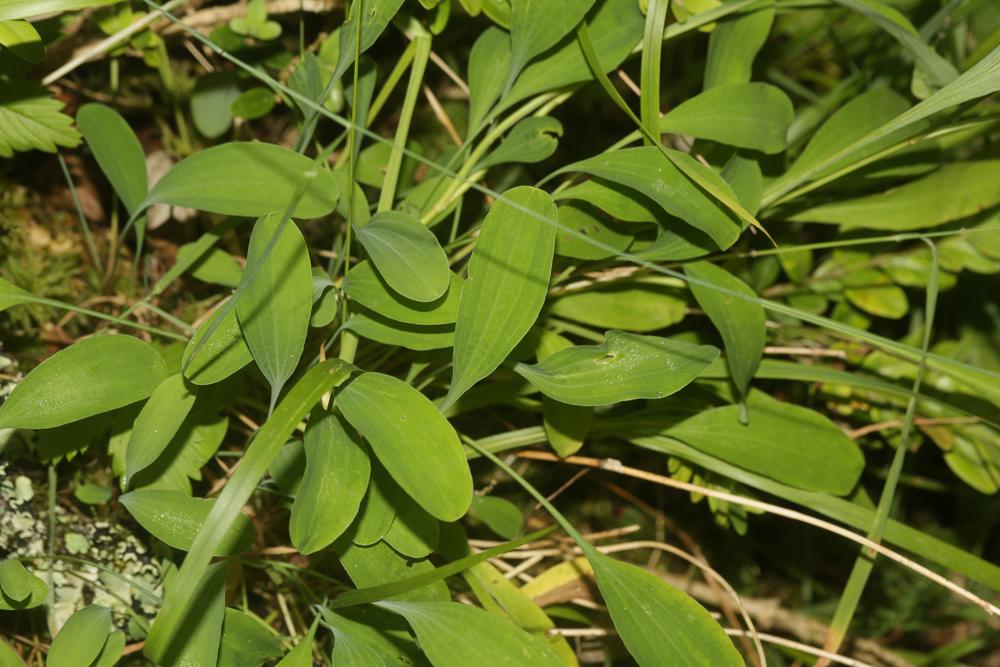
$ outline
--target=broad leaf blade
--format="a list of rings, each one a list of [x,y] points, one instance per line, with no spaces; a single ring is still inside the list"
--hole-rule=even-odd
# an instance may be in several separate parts
[[[56,427],[119,408],[149,397],[167,374],[165,364],[158,352],[145,342],[133,337],[121,335],[105,335],[82,340],[55,354],[33,370],[20,382],[0,409],[0,428],[17,428],[36,429]]]
[[[77,122],[85,139],[100,167],[130,214],[134,214],[148,193],[148,186],[145,156],[138,139],[128,124],[116,110],[104,105],[92,103],[81,107],[77,114]]]
[[[143,407],[136,420],[129,441],[126,456],[125,483],[137,473],[153,463],[170,443],[194,405],[195,394],[190,391],[181,375],[177,374],[169,377],[160,384]]]
[[[271,144],[243,142],[231,142],[200,151],[180,162],[158,181],[143,202],[140,209],[156,203],[187,207],[219,214],[249,217],[257,217],[284,210],[304,187],[304,193],[293,210],[293,217],[307,219],[325,216],[334,210],[338,196],[337,184],[332,174],[320,168],[310,159],[286,148]]]
[[[432,403],[417,390],[394,377],[377,373],[364,373],[348,385],[338,396],[337,403],[344,416],[369,442],[376,456],[400,487],[432,515],[443,521],[454,521],[465,514],[471,501],[472,481],[468,465],[456,432]]]
[[[466,391],[497,368],[533,325],[544,302],[549,283],[556,235],[554,226],[541,220],[556,220],[557,210],[549,195],[540,190],[529,187],[519,187],[508,191],[493,206],[485,220],[468,269],[469,276],[461,296],[455,333],[454,368],[446,405],[452,404]]]
[[[432,232],[411,216],[395,211],[379,212],[366,224],[357,228],[357,236],[381,276],[391,288],[405,298],[422,303],[432,302],[442,297],[449,288],[451,277],[447,256]]]
[[[176,549],[189,550],[200,532],[217,501],[213,499],[191,497],[176,491],[152,489],[140,489],[120,496],[119,500],[140,525],[161,541]],[[249,548],[253,538],[252,525],[247,517],[240,514],[220,538],[214,554],[222,556],[241,552]]]
[[[518,364],[514,370],[548,396],[570,405],[599,406],[627,400],[663,398],[681,389],[692,381],[717,358],[719,352],[715,347],[688,343],[678,340],[613,331],[607,332],[605,343],[600,345],[571,347],[551,355],[537,365]]]
[[[312,309],[312,275],[306,243],[297,226],[290,220],[281,225],[280,216],[268,215],[258,219],[251,236],[245,275],[252,276],[236,305],[236,311],[247,343],[259,368],[272,386],[272,406],[281,389],[294,372],[303,351]],[[273,249],[265,258],[265,252],[270,245]]]
[[[594,4],[594,0],[513,0],[511,16],[511,58],[508,76],[508,85],[515,80],[526,64],[535,57],[552,47],[573,30]]]
[[[465,280],[451,271],[449,278],[450,284],[444,296],[434,301],[425,303],[405,298],[392,289],[368,261],[362,261],[351,268],[342,285],[344,291],[350,298],[381,316],[401,323],[428,326],[454,324],[457,318],[458,306],[461,293]]]
[[[221,381],[240,370],[253,360],[253,356],[247,344],[240,326],[236,308],[228,307],[224,301],[199,328],[186,347],[183,360],[184,374],[194,385],[210,385]],[[210,337],[202,342],[206,336]]]
[[[111,613],[108,608],[98,605],[90,605],[75,612],[66,622],[53,641],[47,657],[47,664],[53,667],[77,667],[94,663],[104,647],[111,632]]]
[[[351,525],[365,496],[371,474],[369,456],[358,435],[344,423],[339,415],[315,409],[305,432],[304,443],[306,462],[305,472],[296,492],[289,522],[289,531],[292,543],[300,552],[307,554],[315,552],[329,545]]]

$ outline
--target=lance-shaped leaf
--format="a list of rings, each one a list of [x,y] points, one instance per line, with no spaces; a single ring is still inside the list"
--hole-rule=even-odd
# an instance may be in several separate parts
[[[305,472],[296,492],[289,523],[289,531],[292,543],[303,554],[313,553],[329,545],[347,529],[355,518],[366,492],[371,474],[369,457],[358,435],[342,421],[340,415],[316,409],[305,431],[304,444],[306,461]]]
[[[665,211],[709,235],[721,249],[728,248],[739,237],[741,227],[738,218],[716,199],[697,185],[656,147],[648,146],[612,151],[565,166],[554,173],[580,172],[589,174],[638,191],[655,202]],[[728,184],[717,174],[699,163],[688,154],[670,150],[672,156],[696,171],[717,189],[735,200],[736,196]]]
[[[134,214],[148,193],[147,173],[144,153],[138,139],[124,118],[116,110],[101,104],[91,103],[81,107],[77,113],[77,123],[98,164],[130,214]]]
[[[754,3],[755,10],[732,15],[717,24],[710,37],[704,77],[704,86],[706,90],[719,85],[748,83],[751,79],[754,59],[768,38],[774,20],[775,12],[773,0],[767,0],[763,3]]]
[[[165,363],[159,353],[148,344],[136,338],[122,335],[106,335],[85,339],[58,352],[34,369],[20,382],[0,409],[0,428],[19,428],[32,429],[53,428],[125,406],[147,398],[167,375]]]
[[[318,625],[318,619],[313,622],[306,636],[279,661],[276,667],[313,667],[312,655],[315,642],[315,636]],[[346,663],[347,664],[356,664],[351,662]]]
[[[647,571],[602,554],[588,544],[585,552],[615,627],[629,652],[641,667],[664,665],[700,665],[706,667],[742,667],[744,663],[738,651],[720,626],[705,609],[689,596]]]
[[[351,5],[351,16],[339,29],[339,56],[333,78],[337,80],[353,63],[356,55],[368,51],[389,24],[401,7],[403,0],[369,0],[363,4]],[[361,23],[359,32],[356,21],[358,13],[361,13]],[[360,31],[360,42],[356,40]]]
[[[35,297],[28,292],[22,289],[0,277],[0,313],[13,306],[34,301]]]
[[[292,213],[293,217],[306,219],[324,216],[333,211],[339,198],[337,184],[332,174],[318,166],[310,159],[289,149],[272,144],[249,142],[230,142],[200,151],[178,163],[155,184],[139,208],[158,203],[191,208],[226,215],[257,217],[283,210],[303,192]]]
[[[559,138],[563,133],[562,124],[555,118],[544,116],[526,118],[518,123],[496,149],[485,158],[476,166],[476,170],[485,169],[499,164],[510,163],[531,163],[540,162],[551,156],[557,150]]]
[[[845,495],[853,489],[864,466],[864,458],[857,444],[849,438],[826,417],[810,409],[782,402],[760,392],[754,392],[747,398],[753,416],[748,425],[740,424],[740,407],[726,406],[704,411],[683,421],[667,430],[666,434],[719,459],[786,484],[806,490]]]
[[[718,357],[719,351],[714,346],[692,344],[678,340],[611,330],[607,333],[605,342],[601,345],[575,346],[555,353],[536,365],[518,364],[514,370],[551,398],[573,405],[596,406],[640,398],[651,399],[663,398],[681,389],[692,381]]]
[[[530,634],[509,621],[473,606],[452,602],[404,602],[394,601],[378,603],[381,607],[403,616],[412,627],[425,654],[436,667],[464,667],[482,662],[484,656],[489,656],[488,664],[500,667],[517,667],[523,665],[538,667],[565,667],[560,659],[541,638]]]
[[[714,87],[685,101],[664,115],[660,121],[660,131],[667,133],[684,134],[733,146],[769,153],[779,153],[787,147],[786,135],[794,117],[793,106],[788,97],[777,87],[762,83],[747,83]]]
[[[198,582],[192,606],[199,611],[188,616],[176,641],[172,642],[167,653],[159,664],[181,667],[187,665],[215,665],[218,657],[225,611],[225,597],[228,562],[222,561],[210,565]],[[165,582],[165,589],[169,590],[177,581],[177,571],[172,569]]]
[[[790,216],[788,220],[819,222],[840,224],[843,229],[870,229],[904,231],[934,227],[970,216],[1000,204],[1000,160],[981,160],[948,164],[929,175],[877,194],[851,199],[843,199],[814,207]],[[961,192],[961,197],[941,196],[952,192]]]
[[[281,643],[265,624],[238,609],[225,608],[217,667],[260,667],[271,660],[282,655]]]
[[[359,241],[365,249],[375,267],[391,288],[405,298],[423,303],[436,301],[448,290],[451,280],[448,258],[433,233],[413,217],[397,211],[379,212],[366,224],[357,228],[356,233]]]
[[[352,299],[368,309],[384,317],[401,323],[427,326],[452,324],[456,321],[459,301],[464,280],[455,273],[450,272],[450,284],[444,296],[434,301],[425,303],[405,298],[393,290],[389,286],[368,261],[362,261],[351,268],[343,283],[343,290]]]
[[[295,370],[303,351],[312,309],[312,275],[306,243],[297,226],[289,219],[282,226],[279,215],[267,215],[258,220],[251,235],[245,276],[252,276],[236,306],[240,324],[249,347],[258,366],[271,385],[273,404],[282,387]],[[270,245],[272,252],[264,256]]]
[[[93,664],[101,653],[108,639],[112,629],[110,609],[99,605],[90,605],[77,611],[67,620],[54,639],[47,655],[47,664],[53,667],[76,667]]]
[[[494,26],[484,31],[474,43],[470,52],[468,71],[469,101],[469,113],[468,132],[474,131],[487,116],[490,109],[500,97],[509,70],[511,53],[510,37],[508,33]]]
[[[126,451],[126,485],[131,477],[153,463],[166,448],[181,426],[194,404],[195,395],[186,385],[183,376],[177,374],[169,377],[158,386],[144,406],[136,419]]]
[[[446,348],[454,346],[454,327],[447,325],[424,326],[400,323],[360,308],[347,322],[344,327],[360,336],[383,344],[403,347],[408,349],[420,351]]]
[[[178,491],[155,489],[140,489],[120,496],[119,500],[140,525],[158,539],[170,546],[182,550],[189,550],[216,502],[215,498],[194,498]],[[252,544],[253,530],[248,518],[241,514],[226,531],[214,555],[229,555],[244,551]]]
[[[756,300],[757,296],[748,285],[722,268],[708,262],[697,262],[684,265],[685,273],[691,279],[689,286],[698,303],[709,317],[723,338],[730,372],[740,394],[745,397],[749,390],[749,384],[761,360],[766,339],[766,318],[763,306]]]
[[[433,404],[417,390],[399,379],[379,373],[364,373],[343,389],[335,400],[343,415],[367,440],[381,463],[403,490],[432,515],[443,521],[453,521],[465,515],[471,501],[472,481],[467,461],[456,432]]]
[[[594,0],[513,0],[511,4],[511,53],[510,70],[507,78],[509,86],[529,61],[555,45],[575,28],[594,4]]]
[[[508,191],[493,206],[484,221],[468,270],[468,277],[460,301],[455,333],[455,350],[452,380],[445,407],[452,404],[467,390],[498,367],[533,325],[544,302],[549,283],[555,243],[557,208],[547,193],[524,185]]]
[[[195,385],[208,385],[217,383],[243,368],[254,359],[242,332],[235,307],[226,308],[226,304],[222,304],[199,328],[186,347],[183,359],[184,375]],[[207,336],[207,340],[200,342]]]

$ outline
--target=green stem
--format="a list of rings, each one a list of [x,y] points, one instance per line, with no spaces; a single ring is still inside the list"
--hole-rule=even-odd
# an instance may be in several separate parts
[[[641,63],[641,81],[640,112],[642,124],[646,129],[648,134],[658,137],[660,133],[660,100],[662,40],[669,0],[649,0],[646,16]],[[648,136],[645,140],[647,145],[654,145]]]
[[[32,297],[31,302],[73,312],[107,321],[112,323],[158,335],[163,337],[181,341],[188,341],[186,336],[110,315],[86,308],[80,307],[57,300],[41,297]]]
[[[410,126],[431,52],[431,36],[421,30],[420,34],[416,34],[413,41],[414,47],[413,61],[406,93],[385,176],[377,208],[379,212],[392,210]]]

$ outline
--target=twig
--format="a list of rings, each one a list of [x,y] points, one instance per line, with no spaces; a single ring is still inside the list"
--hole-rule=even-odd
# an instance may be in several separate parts
[[[1000,608],[924,566],[901,554],[842,527],[795,510],[694,484],[678,481],[668,477],[625,466],[616,460],[574,456],[562,458],[548,452],[524,451],[517,454],[524,458],[597,468],[698,494],[757,509],[817,527],[862,545],[912,570],[981,608],[991,615],[1000,616]]]
[[[922,418],[918,417],[913,419],[913,423],[920,426],[959,424],[972,424],[980,422],[980,418],[973,416],[959,416],[955,417],[929,418]],[[847,434],[850,438],[857,439],[871,433],[886,430],[897,429],[903,425],[903,420],[895,419],[867,425],[851,431]]]

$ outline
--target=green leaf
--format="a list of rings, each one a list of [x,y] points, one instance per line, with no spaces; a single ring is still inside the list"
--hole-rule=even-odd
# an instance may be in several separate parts
[[[93,664],[99,656],[107,641],[112,629],[110,609],[99,605],[90,605],[77,611],[69,618],[55,637],[49,650],[46,664],[52,667],[77,667]]]
[[[864,458],[856,443],[850,439],[825,416],[806,408],[776,400],[760,392],[753,392],[747,398],[754,416],[746,426],[739,421],[740,407],[728,406],[706,410],[668,429],[666,434],[710,455],[783,483],[807,490],[845,496],[854,488],[864,467]]]
[[[496,27],[490,27],[479,36],[473,45],[469,56],[468,75],[469,97],[469,117],[467,133],[473,132],[486,118],[489,111],[501,96],[507,75],[510,69],[511,48],[510,37],[508,33]]]
[[[440,531],[437,520],[404,494],[401,493],[395,497],[398,502],[395,519],[383,537],[383,540],[399,553],[410,558],[424,558],[430,555],[438,545]]]
[[[355,522],[351,528],[350,537],[352,542],[361,546],[369,546],[381,540],[391,526],[395,518],[398,495],[403,493],[385,469],[375,459],[371,464],[371,478]]]
[[[249,615],[236,609],[226,608],[222,628],[222,636],[219,651],[217,667],[259,667],[268,660],[281,656],[283,652],[280,641],[262,623]]]
[[[275,95],[270,89],[260,86],[256,86],[245,91],[232,101],[230,109],[233,116],[248,120],[252,120],[264,117],[275,107]]]
[[[26,303],[31,303],[36,299],[33,295],[0,277],[0,312],[2,312],[10,307]]]
[[[418,391],[401,380],[379,373],[364,373],[343,389],[335,400],[343,415],[368,441],[378,459],[402,489],[432,515],[443,521],[455,521],[465,514],[471,501],[472,481],[467,461],[456,432],[434,405]]]
[[[119,500],[136,520],[141,525],[155,537],[173,548],[189,551],[218,500],[206,498],[193,498],[177,491],[154,489],[140,489],[120,496]],[[249,548],[253,539],[253,528],[248,518],[241,513],[222,535],[218,535],[214,555],[222,556],[242,552]]]
[[[684,134],[733,146],[769,153],[779,153],[787,148],[786,134],[794,118],[792,103],[782,91],[774,86],[762,83],[746,83],[717,86],[688,99],[670,111],[660,119],[660,130],[665,133]]]
[[[245,275],[252,276],[235,308],[248,346],[259,368],[271,386],[272,406],[284,385],[295,371],[303,351],[312,309],[312,276],[307,245],[296,224],[290,220],[282,222],[279,215],[267,215],[258,219],[251,236]]]
[[[338,196],[337,184],[331,173],[317,166],[314,161],[289,149],[272,144],[243,142],[230,142],[200,151],[178,163],[156,183],[141,205],[140,209],[156,203],[193,208],[214,213],[246,217],[257,217],[284,210],[300,191],[305,191],[292,212],[293,217],[308,219],[327,215],[335,209]]]
[[[148,187],[145,154],[137,137],[123,117],[115,110],[102,104],[90,103],[81,107],[77,113],[77,122],[86,142],[102,170],[130,214],[134,214],[148,193]]]
[[[229,130],[232,125],[233,117],[231,107],[234,101],[240,97],[239,79],[233,71],[207,73],[197,79],[190,100],[191,116],[197,131],[206,138],[213,139],[219,138]]]
[[[207,251],[201,251],[195,244],[185,244],[178,248],[177,255],[177,263],[190,263],[190,274],[199,280],[209,283],[226,287],[237,288],[242,278],[243,269],[228,252],[218,248],[213,248]],[[191,257],[197,253],[196,259]]]
[[[507,80],[509,87],[529,61],[555,45],[571,32],[593,6],[595,0],[511,0],[511,61]]]
[[[833,202],[816,206],[790,216],[788,220],[840,224],[842,229],[872,229],[898,231],[932,228],[979,213],[1000,203],[1000,179],[996,178],[1000,165],[1000,160],[981,160],[947,164],[929,175],[909,182],[881,193],[852,199],[841,198]],[[961,192],[961,196],[941,196],[953,192]]]
[[[871,268],[863,268],[852,272],[844,278],[844,287],[843,294],[851,304],[868,313],[881,317],[896,319],[903,317],[909,311],[909,302],[904,290],[897,286],[883,273],[877,269]]]
[[[14,389],[12,394],[0,408],[0,428],[42,429],[56,427],[119,408],[147,398],[167,375],[165,363],[157,351],[145,342],[133,337],[122,335],[102,335],[82,340],[56,353],[30,372]]]
[[[79,144],[81,135],[72,127],[73,119],[62,113],[63,103],[48,94],[46,90],[36,83],[29,81],[5,80],[0,91],[0,157],[12,158],[15,151],[25,151],[35,149],[51,153],[57,152],[57,147],[73,148]],[[19,18],[16,11],[8,11],[6,7],[0,6],[0,19]],[[43,3],[27,2],[22,4],[30,5]]]
[[[514,84],[493,111],[494,116],[523,100],[538,94],[591,80],[591,71],[576,39],[565,39],[546,54],[523,69]],[[644,20],[635,0],[606,0],[597,6],[590,16],[588,22],[598,60],[603,70],[607,72],[620,65],[640,41],[643,33]],[[539,6],[547,4],[538,2]]]
[[[596,406],[641,398],[658,399],[674,393],[693,381],[718,355],[717,348],[706,345],[696,345],[678,340],[634,334],[613,330],[607,332],[605,344],[589,346],[576,346],[557,352],[533,367],[519,362],[514,370],[548,396],[561,402],[573,405]]]
[[[150,465],[159,457],[178,431],[194,404],[195,396],[186,385],[183,376],[177,374],[169,377],[160,383],[142,409],[137,418],[129,440],[126,456],[125,485],[138,472]]]
[[[381,276],[392,289],[407,299],[424,303],[435,301],[444,295],[450,286],[451,276],[447,256],[432,232],[414,218],[406,214],[395,211],[383,211],[375,214],[369,222],[356,230],[357,237]]]
[[[452,404],[473,385],[494,371],[527,333],[537,318],[545,299],[549,284],[555,241],[555,227],[541,220],[556,220],[557,210],[548,194],[535,188],[524,186],[509,190],[494,204],[484,220],[468,269],[468,276],[459,305],[455,334],[455,351],[451,386],[444,407]]]
[[[828,118],[814,134],[799,157],[786,172],[784,179],[806,171],[824,161],[907,110],[908,104],[906,99],[885,85],[875,85],[850,100]]]
[[[184,376],[195,385],[210,385],[221,381],[240,370],[252,361],[253,357],[240,327],[236,308],[227,308],[224,301],[216,310],[199,328],[186,347],[183,358]],[[207,336],[210,336],[204,343],[200,342]],[[199,349],[197,355],[193,357],[195,349]],[[221,323],[215,323],[221,319]]]
[[[363,667],[384,667],[388,665],[413,665],[419,667],[429,667],[404,620],[390,612],[374,607],[354,608],[336,612],[321,606],[321,620],[334,634],[333,664]]]
[[[580,172],[599,177],[637,191],[654,201],[665,211],[710,236],[722,250],[735,243],[741,231],[739,219],[715,198],[697,185],[656,147],[647,146],[613,151],[562,167],[554,173]],[[666,149],[677,162],[684,162],[690,169],[699,171],[705,179],[734,200],[735,194],[730,187],[719,175],[703,166],[686,153]]]
[[[306,636],[290,651],[277,663],[276,667],[313,667],[313,660],[312,655],[315,642],[315,635],[318,624],[318,619],[313,622]]]
[[[0,590],[5,598],[14,603],[23,603],[30,598],[33,586],[32,576],[18,560],[9,559],[0,561]]]
[[[734,382],[740,394],[745,398],[749,391],[749,385],[762,358],[766,337],[766,317],[763,307],[756,301],[757,295],[747,284],[724,269],[708,262],[697,262],[684,265],[685,274],[692,279],[688,284],[698,303],[708,316],[722,337],[725,345],[727,364]],[[745,300],[715,288],[720,288],[754,300]]]
[[[110,633],[104,646],[91,667],[113,667],[117,665],[124,652],[126,641],[125,633],[119,630],[116,630]]]
[[[216,453],[228,430],[229,421],[227,415],[218,415],[212,403],[203,402],[190,412],[167,447],[154,463],[134,476],[131,481],[132,488],[153,488],[179,491],[185,495],[191,495],[191,479],[200,480],[202,469]]]
[[[582,201],[600,209],[616,220],[627,222],[655,222],[662,218],[666,217],[656,203],[636,191],[611,182],[596,178],[592,178],[585,181],[554,193],[553,197],[558,201],[570,199]]]
[[[121,0],[0,0],[0,20],[22,19],[80,9],[103,6],[117,3]]]
[[[0,586],[0,611],[12,611],[35,608],[46,603],[48,596],[48,587],[42,579],[36,576],[29,574],[29,578],[30,594],[25,598],[21,600],[14,600]]]
[[[730,665],[743,667],[743,661],[729,637],[707,611],[689,596],[647,571],[604,555],[590,547],[584,551],[593,569],[598,586],[616,630],[630,653],[642,667],[670,664],[699,665],[718,667]]]
[[[493,532],[507,540],[511,540],[517,537],[522,531],[524,520],[522,511],[514,504],[508,500],[495,496],[475,496],[470,507],[470,513],[488,526]]]
[[[344,326],[345,329],[352,331],[361,337],[388,345],[400,346],[411,350],[422,351],[453,347],[455,338],[454,327],[449,325],[422,326],[400,323],[368,311],[361,310],[353,315]]]
[[[703,85],[706,90],[725,84],[744,84],[751,80],[754,59],[766,41],[770,33],[775,14],[774,1],[766,0],[762,3],[753,3],[757,9],[730,16],[718,23],[710,38]]]
[[[358,435],[335,414],[316,409],[313,413],[305,432],[304,443],[306,462],[305,472],[296,492],[289,522],[289,532],[292,543],[301,553],[308,554],[323,549],[339,537],[354,521],[366,493],[371,475],[371,467],[368,454]]]
[[[369,49],[387,27],[402,5],[403,0],[369,0],[363,5],[351,6],[351,14],[349,18],[339,29],[339,58],[333,76],[334,80],[338,78],[352,65],[357,54],[363,53]],[[357,25],[356,20],[357,14],[364,9],[360,29],[360,42],[356,42]]]
[[[574,203],[558,207],[558,217],[559,227],[556,240],[555,254],[575,259],[592,260],[614,257],[628,248],[634,239],[633,235],[615,230],[604,221],[596,208],[584,203]],[[589,240],[594,240],[610,248],[610,251],[595,245]],[[586,237],[581,238],[567,230],[572,230]]]
[[[8,666],[9,667],[25,667],[25,664],[16,651],[12,648],[4,641],[0,641],[0,663]]]
[[[450,272],[450,284],[444,296],[432,302],[420,302],[405,298],[390,287],[368,261],[362,261],[351,268],[342,285],[344,291],[349,297],[363,306],[388,319],[407,324],[422,325],[446,325],[456,322],[460,296],[465,281],[455,273]]]
[[[20,20],[13,21],[0,21],[0,45],[8,49],[19,58],[30,63],[37,63],[43,58],[45,49],[42,39],[35,28],[28,21]]]
[[[111,498],[113,493],[111,487],[98,485],[96,484],[88,483],[77,487],[74,491],[74,497],[82,503],[89,505],[101,505],[107,503]]]
[[[172,642],[164,656],[158,663],[168,667],[183,667],[199,665],[216,665],[220,646],[223,621],[226,609],[225,598],[228,563],[223,561],[208,566],[205,573],[196,584],[192,607],[198,611],[187,616],[176,641]],[[171,569],[165,584],[165,589],[168,593],[178,582],[176,569]]]
[[[547,116],[539,117],[535,116],[524,119],[515,126],[499,145],[476,166],[476,170],[489,168],[503,163],[534,163],[544,161],[557,150],[559,137],[563,134],[563,126],[557,119]]]
[[[421,647],[435,667],[464,667],[480,663],[484,656],[489,656],[489,665],[514,667],[524,665],[535,667],[563,667],[563,663],[552,651],[544,641],[509,622],[488,613],[479,608],[453,602],[394,602],[379,602],[380,606],[404,617],[414,630]]]
[[[622,282],[568,293],[554,301],[547,311],[551,314],[602,328],[618,328],[641,332],[655,331],[679,322],[684,318],[687,305],[674,289],[650,283]]]
[[[435,572],[435,566],[428,560],[414,560],[400,555],[385,542],[381,541],[369,546],[356,545],[344,539],[334,543],[341,563],[355,585],[359,589],[385,585],[419,575]],[[410,601],[442,601],[450,599],[450,594],[443,580],[435,578],[433,581],[394,596],[390,599]]]

